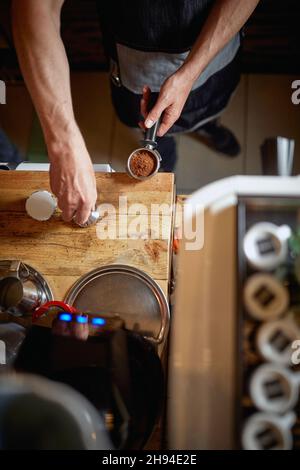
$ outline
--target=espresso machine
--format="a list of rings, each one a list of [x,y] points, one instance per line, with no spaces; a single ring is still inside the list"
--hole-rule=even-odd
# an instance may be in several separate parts
[[[236,176],[215,182],[198,191],[187,200],[189,207],[187,214],[189,221],[195,222],[201,211],[203,219],[203,246],[195,251],[187,249],[186,239],[182,240],[179,261],[175,312],[172,321],[171,348],[169,368],[168,435],[169,447],[175,449],[300,449],[300,404],[299,400],[300,360],[300,176],[291,177],[293,144],[280,139],[265,142],[262,151],[264,176]]]

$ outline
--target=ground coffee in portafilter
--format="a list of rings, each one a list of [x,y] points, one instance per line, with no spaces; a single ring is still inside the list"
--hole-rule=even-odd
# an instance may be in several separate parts
[[[156,158],[152,154],[146,150],[141,150],[134,154],[131,158],[130,163],[130,167],[131,171],[135,176],[142,177],[148,177],[156,170],[157,162]]]

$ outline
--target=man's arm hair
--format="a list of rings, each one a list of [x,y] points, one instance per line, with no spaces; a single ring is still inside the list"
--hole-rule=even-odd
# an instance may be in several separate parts
[[[69,66],[65,49],[60,34],[60,15],[64,0],[13,0],[12,7],[13,32],[19,60],[24,77],[42,126],[47,146],[50,163],[50,182],[51,188],[58,200],[58,205],[62,211],[62,215],[65,221],[70,221],[74,218],[80,224],[84,224],[95,206],[97,198],[97,191],[95,177],[91,160],[82,135],[75,120],[72,103]]]
[[[50,155],[61,151],[60,147],[67,138],[68,134],[76,125],[73,110],[70,85],[70,75],[69,66],[65,50],[60,34],[60,16],[64,0],[12,0],[12,19],[14,39],[22,72],[41,122]]]

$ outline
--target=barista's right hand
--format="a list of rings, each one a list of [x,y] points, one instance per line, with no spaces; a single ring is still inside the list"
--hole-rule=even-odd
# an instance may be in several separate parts
[[[95,209],[97,198],[96,182],[93,167],[81,133],[77,130],[65,139],[49,144],[48,148],[50,163],[50,181],[51,189],[58,200],[58,205],[62,212],[63,219],[68,222],[74,218],[75,222],[79,224],[84,224],[89,218],[91,211]]]

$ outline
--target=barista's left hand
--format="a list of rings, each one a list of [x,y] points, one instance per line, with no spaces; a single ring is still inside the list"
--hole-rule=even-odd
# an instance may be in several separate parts
[[[182,110],[191,91],[193,85],[193,81],[189,79],[183,71],[180,69],[176,73],[170,76],[164,83],[161,88],[156,104],[148,114],[148,104],[151,92],[149,87],[145,86],[143,90],[143,97],[141,101],[141,112],[145,119],[144,126],[149,129],[162,115],[161,124],[157,134],[160,138],[167,132],[178,119],[180,117]]]

